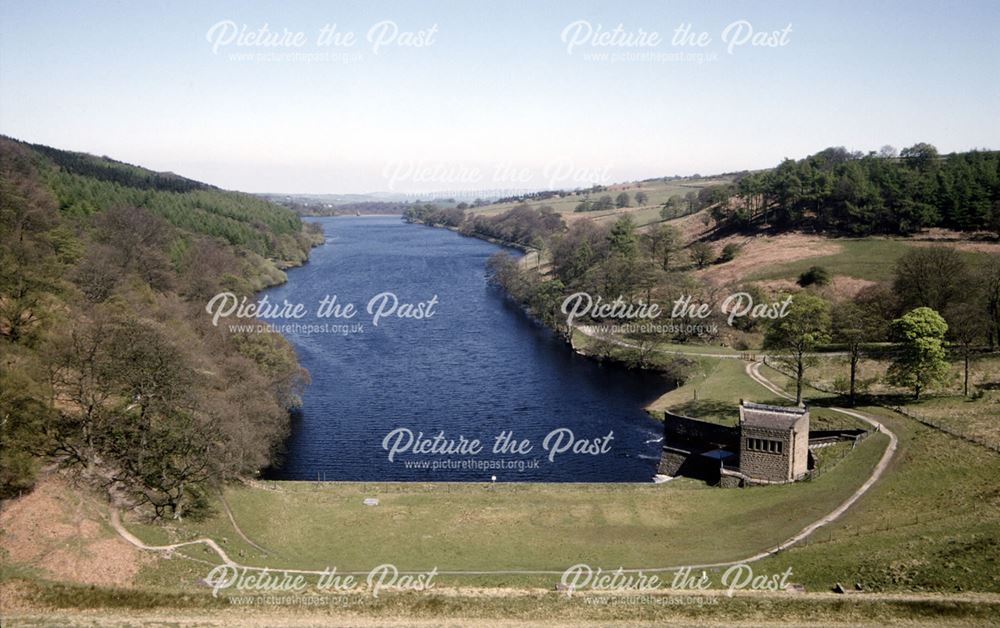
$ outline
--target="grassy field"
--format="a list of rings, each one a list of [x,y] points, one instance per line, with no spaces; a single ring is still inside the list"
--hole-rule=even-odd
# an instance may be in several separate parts
[[[245,488],[226,493],[244,533],[272,552],[266,555],[240,541],[225,515],[172,528],[133,525],[132,529],[151,542],[211,535],[248,564],[321,568],[329,563],[344,570],[365,569],[381,559],[411,568],[428,568],[428,556],[440,569],[489,568],[557,569],[580,561],[604,567],[671,565],[723,560],[767,546],[831,509],[865,477],[884,447],[887,437],[876,433],[814,481],[788,486],[732,490],[714,489],[685,479],[658,486],[436,484],[432,485],[281,483],[281,491]],[[900,439],[900,447],[887,475],[841,519],[816,533],[807,543],[759,563],[762,573],[792,567],[796,578],[811,590],[826,590],[836,582],[861,585],[866,591],[1000,591],[1000,574],[993,563],[1000,547],[1000,492],[993,481],[1000,473],[1000,456],[880,408],[862,409],[883,419]],[[552,586],[552,576],[469,576],[460,582],[491,586]],[[189,569],[190,573],[163,572],[163,562],[147,568],[145,578],[163,583],[165,578],[188,582],[200,569],[188,561],[172,561],[172,568]],[[365,508],[360,500],[377,495],[381,505]],[[194,558],[208,558],[196,549]]]
[[[978,356],[970,365],[970,386],[974,396],[966,397],[962,395],[963,363],[953,359],[946,383],[933,388],[917,402],[909,391],[887,385],[883,380],[889,363],[885,360],[861,359],[858,370],[858,393],[868,394],[888,405],[903,406],[906,410],[959,433],[1000,447],[1000,355],[990,354]],[[825,390],[841,390],[846,388],[849,366],[845,356],[818,357],[807,372],[808,381]],[[788,376],[768,368],[766,377],[792,391],[794,382]],[[814,399],[834,396],[811,387],[808,395]]]
[[[1000,549],[1000,490],[995,483],[1000,474],[1000,456],[980,447],[919,424],[885,409],[863,408],[890,427],[900,439],[899,449],[887,476],[841,518],[803,545],[761,562],[761,570],[792,564],[798,577],[807,582],[833,579],[852,589],[856,582],[866,591],[902,590],[921,591],[1000,591],[1000,573],[995,562]]]
[[[924,425],[883,408],[867,407],[862,410],[881,419],[900,438],[900,449],[887,477],[847,514],[805,544],[782,554],[802,574],[841,573],[848,587],[858,583],[866,590],[1000,590],[1000,574],[993,563],[1000,549],[1000,493],[994,481],[1000,474],[1000,456],[988,449]],[[934,417],[947,426],[967,435],[996,438],[997,400],[992,391],[974,401],[955,396],[944,396],[906,405],[908,410]],[[765,366],[765,376],[787,389],[793,385],[791,378]],[[820,360],[819,373],[826,373],[842,360],[833,357]],[[820,403],[832,396],[809,387],[806,395]],[[829,411],[814,405],[811,414],[822,416]],[[774,564],[777,559],[767,559],[763,564]],[[986,372],[995,372],[990,362]]]
[[[660,344],[658,348],[661,358],[669,358],[672,351],[683,352],[684,357],[691,359],[694,366],[692,376],[681,386],[669,391],[651,403],[646,409],[654,416],[661,417],[665,409],[694,418],[729,425],[736,424],[739,415],[738,406],[740,399],[762,403],[789,404],[787,400],[780,397],[748,377],[745,372],[747,362],[739,359],[712,357],[713,354],[736,356],[740,353],[730,348],[705,345]],[[842,414],[817,407],[812,410],[812,429],[858,428],[866,426]],[[794,380],[780,371],[764,366],[767,377],[787,391],[795,392]],[[574,334],[574,346],[586,350],[594,340],[578,331]],[[835,395],[809,387],[806,394],[813,399],[826,399]],[[839,364],[841,358],[824,358],[818,361],[825,364]],[[706,354],[692,357],[692,353]]]
[[[813,266],[820,266],[826,268],[831,276],[842,275],[874,281],[886,281],[891,279],[894,262],[910,249],[912,245],[903,241],[883,238],[867,238],[863,239],[838,239],[833,241],[841,247],[841,252],[830,255],[797,260],[762,269],[748,277],[752,280],[794,279]]]
[[[693,376],[683,385],[665,394],[651,404],[648,408],[654,415],[667,409],[694,418],[726,424],[734,424],[738,418],[738,406],[740,399],[765,403],[788,404],[773,393],[748,377],[745,373],[747,362],[737,359],[701,357],[694,359],[695,367]]]
[[[475,592],[383,593],[377,598],[358,596],[335,596],[328,606],[306,607],[292,605],[236,606],[206,593],[178,595],[146,590],[138,591],[79,587],[46,583],[31,583],[24,588],[49,609],[44,612],[4,611],[4,626],[63,626],[67,627],[122,626],[203,626],[236,625],[254,627],[313,627],[319,625],[380,626],[481,626],[534,625],[574,627],[585,625],[612,626],[759,626],[763,625],[914,626],[934,625],[969,626],[995,625],[1000,618],[1000,603],[975,596],[955,596],[916,600],[906,596],[836,595],[716,595],[708,596],[648,595],[627,597],[579,595],[535,591],[502,597]]]
[[[880,435],[868,439],[832,473],[808,483],[734,491],[713,488],[692,480],[676,480],[663,485],[535,484],[275,483],[276,491],[263,488],[230,488],[225,495],[244,534],[269,551],[263,552],[242,541],[216,500],[216,514],[204,521],[162,526],[133,522],[129,529],[148,542],[182,541],[204,536],[217,540],[235,559],[250,565],[319,570],[334,565],[341,571],[366,571],[386,561],[403,570],[543,570],[560,571],[580,561],[601,568],[658,567],[736,560],[767,548],[787,538],[846,499],[869,474],[888,441]],[[492,584],[524,585],[525,576],[495,576]],[[193,558],[206,558],[205,551],[199,547],[183,551]],[[379,498],[379,506],[362,505],[367,497]],[[553,585],[557,576],[546,576],[540,582]]]
[[[917,402],[910,401],[903,405],[907,411],[948,429],[1000,448],[1000,391],[991,390],[983,392],[982,396],[974,399],[959,396],[933,397]]]
[[[389,593],[327,608],[233,609],[195,584],[215,562],[215,555],[196,548],[143,566],[136,589],[96,587],[49,581],[8,565],[0,573],[0,581],[17,581],[22,594],[49,608],[93,608],[123,622],[240,619],[247,625],[268,625],[273,613],[303,624],[344,613],[358,621],[387,615],[432,621],[451,617],[488,623],[503,618],[558,617],[569,624],[586,620],[670,623],[801,621],[830,621],[883,625],[896,622],[927,621],[982,625],[998,621],[997,598],[882,598],[878,592],[1000,592],[1000,575],[994,563],[1000,541],[1000,493],[993,480],[1000,474],[1000,456],[887,411],[866,407],[900,437],[899,450],[886,476],[841,518],[817,532],[807,542],[753,565],[755,573],[776,573],[792,567],[793,579],[811,591],[826,591],[838,581],[851,590],[858,583],[864,594],[822,597],[783,595],[722,597],[703,603],[646,600],[635,604],[602,604],[527,587],[552,589],[556,576],[494,576],[440,577],[438,587],[461,585],[515,587],[504,596],[444,590],[427,594]],[[226,493],[244,533],[269,550],[264,553],[241,540],[222,510],[207,520],[166,527],[131,524],[131,529],[151,543],[209,535],[241,562],[279,566],[337,565],[341,570],[370,567],[374,560],[387,558],[421,567],[430,556],[443,568],[495,560],[497,564],[549,568],[564,560],[599,565],[692,562],[765,543],[823,512],[865,476],[884,445],[885,436],[875,435],[817,480],[792,486],[731,490],[715,489],[687,480],[659,486],[402,484],[343,484],[277,483],[281,491],[243,487]],[[54,615],[28,616],[13,625],[51,625]],[[365,508],[359,501],[375,494],[381,505]]]
[[[823,389],[837,389],[846,388],[849,376],[849,363],[846,355],[828,355],[813,358],[806,374],[807,380]],[[891,396],[897,395],[904,396],[913,392],[887,384],[884,380],[890,363],[889,359],[877,359],[863,356],[858,365],[857,379],[860,392]],[[1000,387],[1000,354],[985,353],[974,357],[970,362],[970,391],[978,389],[991,390]],[[961,395],[962,391],[964,365],[959,355],[953,352],[950,358],[950,368],[944,382],[931,387],[928,391],[931,395]]]
[[[683,385],[668,392],[650,404],[646,409],[655,416],[662,416],[662,412],[667,409],[696,418],[728,424],[734,423],[738,416],[738,404],[740,399],[777,403],[781,401],[777,396],[745,375],[746,362],[735,358],[740,353],[728,347],[698,344],[663,344],[658,345],[653,360],[666,361],[679,355],[691,361],[693,366],[691,375]],[[574,330],[573,343],[574,347],[585,352],[594,351],[599,342],[578,330]],[[623,351],[611,345],[603,348],[615,355]],[[728,355],[734,358],[721,358],[712,356]]]
[[[841,250],[835,254],[806,258],[769,266],[749,275],[747,280],[765,280],[786,279],[795,280],[804,272],[813,266],[822,266],[833,276],[845,276],[872,281],[891,281],[895,262],[905,253],[921,243],[911,240],[872,237],[859,239],[839,238],[828,241],[839,245]],[[962,251],[971,265],[981,260],[985,254],[976,252]],[[943,242],[941,246],[949,246],[948,242]]]

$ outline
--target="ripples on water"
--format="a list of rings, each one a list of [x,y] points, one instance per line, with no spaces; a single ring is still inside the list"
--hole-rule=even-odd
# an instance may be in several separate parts
[[[530,319],[485,279],[485,263],[500,247],[446,230],[406,224],[399,217],[337,217],[316,219],[326,232],[326,245],[313,249],[309,263],[288,273],[289,282],[265,292],[271,301],[304,302],[311,313],[298,323],[348,322],[315,318],[316,306],[325,294],[336,295],[339,304],[354,303],[360,312],[350,321],[364,324],[364,333],[336,334],[286,334],[312,379],[303,396],[303,408],[294,419],[283,466],[267,473],[272,479],[339,480],[486,481],[494,474],[501,481],[649,481],[659,460],[660,424],[647,416],[642,407],[667,389],[661,378],[594,362],[575,354],[553,334]],[[442,430],[447,438],[481,439],[485,449],[477,456],[400,455],[390,463],[381,442],[388,433],[399,426],[432,437]],[[373,295],[386,291],[394,292],[401,301],[425,301],[437,294],[434,317],[424,320],[387,319],[374,328],[364,308]],[[550,463],[541,442],[553,429],[570,428],[578,438],[593,439],[614,432],[609,453],[601,455],[563,453]],[[537,469],[407,469],[406,461],[469,460],[540,461]],[[495,455],[490,452],[495,437],[505,430],[535,445],[528,455]]]

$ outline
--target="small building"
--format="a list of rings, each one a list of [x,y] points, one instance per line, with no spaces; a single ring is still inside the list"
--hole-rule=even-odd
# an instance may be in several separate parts
[[[760,404],[740,400],[738,424],[725,426],[665,411],[663,449],[658,470],[661,475],[694,477],[725,487],[792,482],[806,477],[815,463],[809,446],[821,446],[843,440],[857,440],[865,435],[865,430],[847,428],[810,433],[809,410],[803,407]]]
[[[773,482],[787,482],[799,479],[807,473],[809,466],[809,411],[800,407],[778,406],[754,403],[741,400],[739,410],[739,473],[752,481]]]

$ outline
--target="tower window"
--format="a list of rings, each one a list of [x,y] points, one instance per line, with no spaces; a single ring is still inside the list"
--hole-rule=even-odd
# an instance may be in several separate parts
[[[775,440],[755,438],[748,438],[746,442],[746,448],[751,451],[780,454],[783,453],[783,442]]]

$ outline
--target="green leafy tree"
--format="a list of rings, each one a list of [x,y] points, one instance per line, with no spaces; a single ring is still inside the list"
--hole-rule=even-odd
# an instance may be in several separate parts
[[[622,192],[615,198],[615,203],[618,208],[625,208],[631,206],[631,198],[627,192]]]
[[[699,208],[698,203],[698,193],[694,191],[690,191],[685,195],[684,199],[687,204],[687,212],[692,213]]]
[[[882,340],[887,332],[888,321],[884,313],[884,304],[892,299],[892,295],[884,288],[876,286],[859,293],[853,300],[840,303],[834,307],[832,332],[833,340],[844,344],[847,351],[850,370],[849,379],[849,404],[854,407],[856,401],[856,384],[858,364],[863,356],[866,344]]]
[[[635,223],[629,214],[618,219],[614,224],[608,237],[611,252],[629,260],[634,260],[638,251],[638,240],[635,230]]]
[[[939,158],[939,153],[935,146],[928,143],[922,142],[909,147],[905,148],[900,152],[900,156],[911,166],[920,170],[926,170],[932,167]]]
[[[199,500],[207,484],[252,474],[274,462],[288,428],[288,409],[295,404],[303,377],[290,346],[279,335],[227,333],[211,325],[204,314],[205,297],[226,288],[245,295],[284,278],[277,264],[301,262],[322,233],[304,228],[295,212],[250,195],[224,191],[171,174],[157,173],[111,160],[0,138],[0,496],[8,497],[31,487],[34,470],[52,461],[74,468],[80,480],[124,503],[151,508],[156,515],[184,516]]]
[[[806,369],[813,361],[809,354],[819,346],[829,342],[831,322],[830,305],[825,299],[813,294],[801,292],[795,295],[785,317],[775,320],[769,327],[765,335],[764,349],[775,349],[783,353],[777,358],[792,368],[796,383],[796,403],[802,404],[802,390]]]
[[[721,203],[702,197],[710,188],[699,191],[699,206],[712,206],[712,217],[723,225],[742,228],[767,224],[781,228],[803,227],[854,235],[878,233],[912,233],[929,225],[969,231],[1000,228],[999,206],[1000,151],[976,151],[940,156],[932,145],[921,143],[903,150],[900,159],[895,158],[893,149],[886,147],[883,152],[864,155],[838,147],[829,148],[798,161],[786,160],[770,170],[739,175],[726,197],[734,196],[734,202]]]
[[[679,195],[673,195],[664,203],[660,211],[661,219],[666,220],[677,217],[681,207],[683,200]]]
[[[953,304],[964,301],[969,294],[968,287],[972,282],[967,265],[960,253],[954,248],[936,246],[915,248],[903,255],[896,263],[893,286],[894,290],[899,296],[905,308],[928,307],[938,311],[943,311]]]
[[[691,259],[694,261],[698,268],[704,268],[710,264],[715,257],[714,251],[712,246],[706,242],[699,241],[692,244],[690,248]]]
[[[742,316],[734,319],[731,326],[737,330],[745,332],[752,332],[763,326],[763,319],[749,316]],[[769,297],[756,283],[748,283],[738,287],[736,291],[746,293],[750,296],[754,303],[761,303],[767,301]]]
[[[37,453],[44,448],[42,433],[51,413],[49,406],[44,401],[47,391],[40,382],[47,381],[44,366],[30,353],[15,347],[6,347],[0,358],[0,445],[0,500],[15,497],[32,487],[36,471],[40,465]]]
[[[30,346],[41,338],[46,317],[51,309],[48,302],[52,293],[58,291],[64,261],[53,241],[53,234],[58,218],[55,200],[34,171],[30,154],[23,148],[0,143],[0,339]]]
[[[606,194],[598,198],[598,200],[594,203],[593,208],[594,211],[604,211],[612,209],[615,207],[614,201],[610,195]]]
[[[989,321],[987,309],[979,304],[979,303],[955,303],[945,312],[948,325],[949,335],[958,345],[962,355],[964,368],[963,393],[967,397],[969,393],[969,382],[970,360],[977,344],[986,339],[989,333]]]
[[[646,237],[650,256],[658,262],[660,267],[664,271],[668,271],[680,253],[682,238],[680,231],[671,225],[661,224],[649,231]]]
[[[531,310],[543,323],[567,338],[573,331],[565,327],[565,317],[560,311],[561,304],[565,294],[565,287],[559,279],[540,281],[533,291],[528,305]]]
[[[943,341],[948,329],[948,325],[938,312],[928,307],[918,307],[892,322],[892,332],[894,337],[900,344],[900,352],[893,361],[887,373],[887,378],[890,383],[913,390],[915,399],[919,399],[922,391],[931,386],[944,381],[948,373],[948,366]]]

